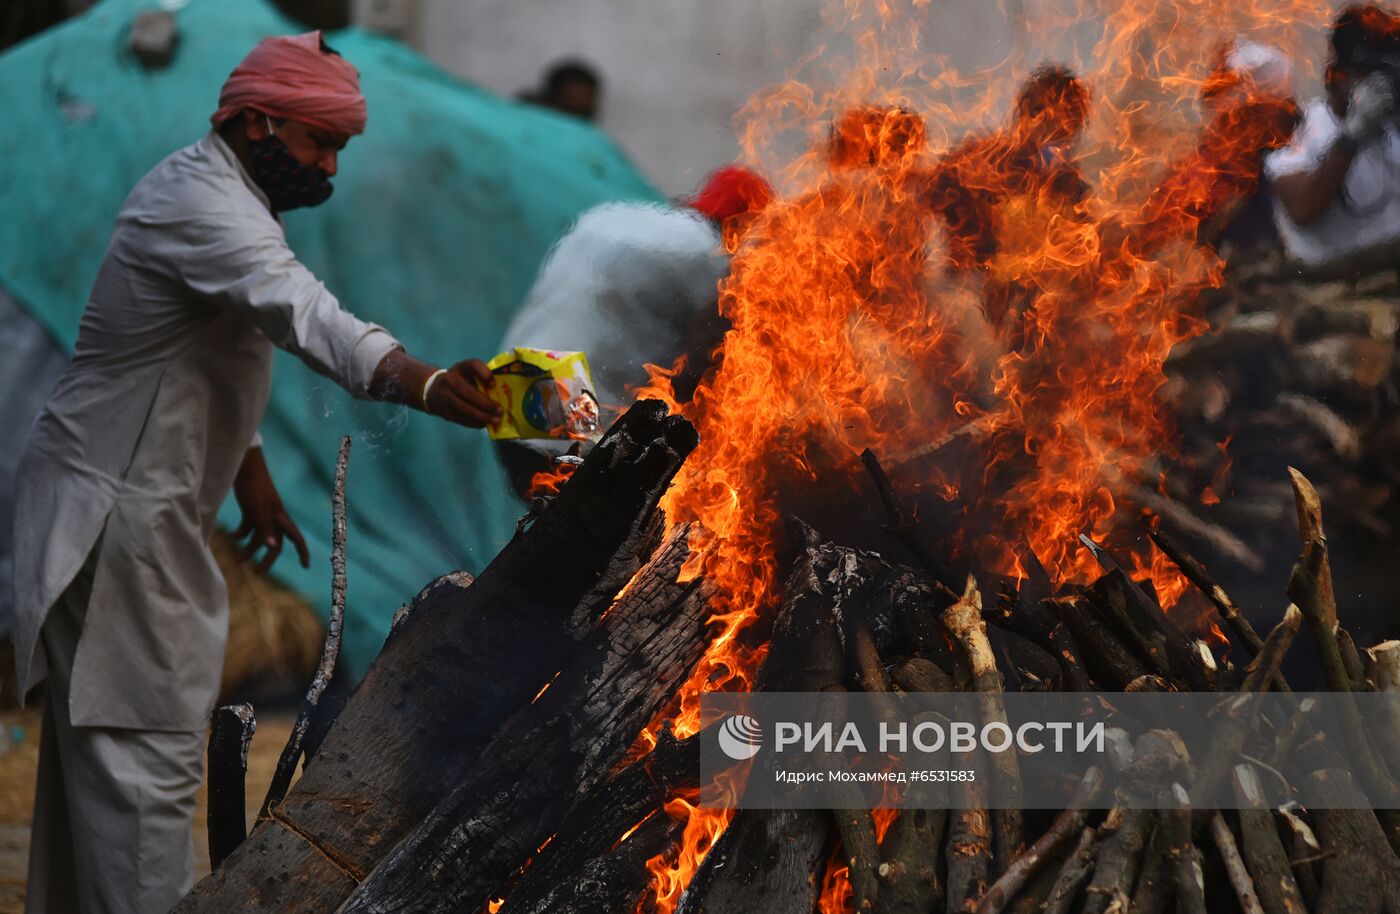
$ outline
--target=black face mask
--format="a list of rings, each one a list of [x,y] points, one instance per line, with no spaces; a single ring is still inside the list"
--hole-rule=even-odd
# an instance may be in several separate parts
[[[267,196],[273,209],[279,212],[305,207],[313,207],[323,203],[333,194],[333,187],[328,177],[319,168],[303,166],[282,140],[272,133],[269,124],[269,136],[250,142],[250,153],[254,180]]]

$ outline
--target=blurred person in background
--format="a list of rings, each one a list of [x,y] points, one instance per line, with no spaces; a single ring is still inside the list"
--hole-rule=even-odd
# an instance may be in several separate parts
[[[1302,120],[1290,143],[1268,157],[1264,166],[1278,199],[1275,209],[1278,228],[1290,257],[1304,268],[1351,273],[1370,266],[1394,266],[1395,245],[1400,239],[1400,130],[1397,126],[1395,77],[1400,73],[1400,19],[1376,6],[1355,4],[1339,12],[1329,36],[1330,55],[1325,74],[1326,98],[1313,99],[1303,107]]]
[[[203,769],[205,733],[218,688],[228,626],[227,590],[208,545],[219,507],[231,488],[243,513],[244,556],[266,571],[289,538],[306,565],[306,546],[269,476],[257,431],[269,395],[274,344],[359,397],[409,405],[456,423],[480,428],[500,414],[482,388],[491,378],[483,362],[466,360],[443,370],[411,357],[384,328],[355,319],[296,257],[284,238],[280,212],[320,204],[331,195],[340,150],[366,126],[366,109],[356,70],[313,33],[264,40],[235,68],[222,89],[210,134],[163,160],[137,184],[124,203],[81,321],[73,359],[35,423],[18,470],[15,527],[15,656],[22,692],[47,681],[25,908],[31,914],[151,914],[169,909],[191,886],[194,872],[192,822]]]
[[[602,94],[602,80],[596,69],[588,63],[576,60],[558,62],[546,72],[542,86],[520,93],[519,99],[591,122],[597,122],[600,113]]]
[[[739,234],[773,198],[772,189],[760,175],[736,165],[714,170],[691,198],[673,206],[633,203],[606,203],[586,211],[554,246],[503,339],[501,349],[520,347],[584,352],[588,359],[605,429],[633,400],[631,390],[648,382],[647,363],[669,369],[684,360],[674,384],[682,399],[707,367],[712,350],[720,343],[725,327],[718,311],[718,284],[730,271],[723,233]],[[515,490],[525,496],[536,473],[551,470],[554,458],[565,453],[574,442],[549,439],[498,440],[497,452]]]
[[[1079,207],[1089,188],[1072,157],[1090,114],[1090,91],[1067,66],[1045,65],[1036,70],[1019,90],[1010,124],[1002,131],[966,142],[950,151],[924,179],[924,198],[945,229],[947,267],[952,273],[983,275],[982,304],[987,321],[1000,337],[1016,347],[1022,312],[1030,305],[1030,295],[1015,280],[1014,254],[1023,246],[1040,247],[1054,222],[1083,222]]]
[[[1299,121],[1291,64],[1281,50],[1240,38],[1222,46],[1202,88],[1201,101],[1204,122],[1195,150],[1174,164],[1160,180],[1132,234],[1140,255],[1176,238],[1213,246],[1227,243],[1237,250],[1280,245],[1274,221],[1275,197],[1265,171],[1266,158],[1287,144]]]

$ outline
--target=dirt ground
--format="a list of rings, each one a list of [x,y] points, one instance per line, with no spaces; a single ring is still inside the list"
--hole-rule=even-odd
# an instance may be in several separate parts
[[[0,914],[19,914],[23,908],[25,878],[40,730],[41,713],[34,708],[21,711],[0,711],[0,727],[12,735],[10,749],[0,754]],[[296,712],[288,710],[259,715],[251,748],[247,781],[248,821],[253,821],[274,771],[277,759],[290,733]],[[196,867],[196,879],[201,878],[209,872],[205,814],[206,794],[201,788],[194,827]],[[12,738],[17,729],[24,737],[17,744]]]

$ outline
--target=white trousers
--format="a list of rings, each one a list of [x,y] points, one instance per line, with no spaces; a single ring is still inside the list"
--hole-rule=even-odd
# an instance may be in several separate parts
[[[192,823],[203,772],[204,732],[164,732],[71,725],[68,703],[72,665],[91,589],[91,559],[49,614],[40,637],[49,663],[26,894],[26,914],[164,914],[192,887],[194,871]]]

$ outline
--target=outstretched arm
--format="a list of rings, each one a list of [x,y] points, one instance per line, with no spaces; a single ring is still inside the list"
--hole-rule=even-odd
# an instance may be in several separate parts
[[[446,369],[439,370],[399,349],[393,349],[384,356],[377,366],[369,388],[369,396],[380,400],[408,405],[452,422],[470,427],[481,427],[497,420],[503,411],[484,393],[492,380],[491,372],[482,361],[474,359],[459,362]]]

